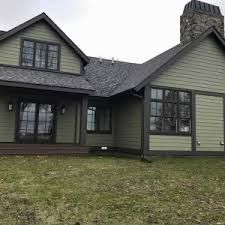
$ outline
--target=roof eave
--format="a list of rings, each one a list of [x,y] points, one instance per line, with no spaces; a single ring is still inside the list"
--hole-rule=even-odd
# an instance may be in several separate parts
[[[14,87],[17,88],[25,88],[29,89],[44,90],[51,91],[71,93],[84,94],[90,95],[94,93],[94,90],[90,89],[85,89],[71,88],[61,87],[46,85],[37,84],[21,83],[23,82],[6,81],[0,80],[0,86]]]

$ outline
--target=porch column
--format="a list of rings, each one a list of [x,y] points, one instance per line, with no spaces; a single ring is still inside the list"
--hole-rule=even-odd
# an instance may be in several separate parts
[[[143,120],[142,139],[142,155],[149,155],[150,151],[149,151],[150,131],[149,133],[150,127],[150,109],[151,105],[150,102],[151,94],[151,90],[150,85],[147,85],[145,88],[144,92],[143,107]]]
[[[81,115],[80,119],[81,117],[80,133],[80,144],[86,144],[86,136],[87,120],[87,116],[88,100],[88,95],[87,97],[86,95],[82,97],[81,104]]]

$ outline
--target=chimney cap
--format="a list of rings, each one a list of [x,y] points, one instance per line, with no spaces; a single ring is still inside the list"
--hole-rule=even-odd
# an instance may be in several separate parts
[[[190,2],[186,4],[183,13],[183,15],[187,15],[189,12],[194,11],[205,13],[216,16],[223,16],[221,12],[220,7],[215,5],[210,4],[196,0],[191,0]]]

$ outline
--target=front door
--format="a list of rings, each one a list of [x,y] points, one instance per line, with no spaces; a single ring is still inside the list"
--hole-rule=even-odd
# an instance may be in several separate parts
[[[17,142],[22,143],[50,143],[54,142],[55,118],[55,106],[52,104],[46,104],[31,102],[27,102],[21,101],[19,107],[18,125],[17,132]]]
[[[197,147],[196,145],[197,151],[207,151],[211,152],[220,151],[218,152],[224,151],[224,112],[223,97],[215,96],[200,95],[196,95],[196,135]]]

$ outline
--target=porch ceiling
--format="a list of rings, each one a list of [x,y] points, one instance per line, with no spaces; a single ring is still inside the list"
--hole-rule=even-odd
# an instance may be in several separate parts
[[[0,66],[0,85],[4,86],[15,87],[19,87],[36,89],[45,90],[58,91],[74,93],[79,93],[90,94],[95,90],[84,77],[80,75],[62,73],[58,72],[57,73],[53,72],[40,71],[36,70],[26,69],[16,67]]]

